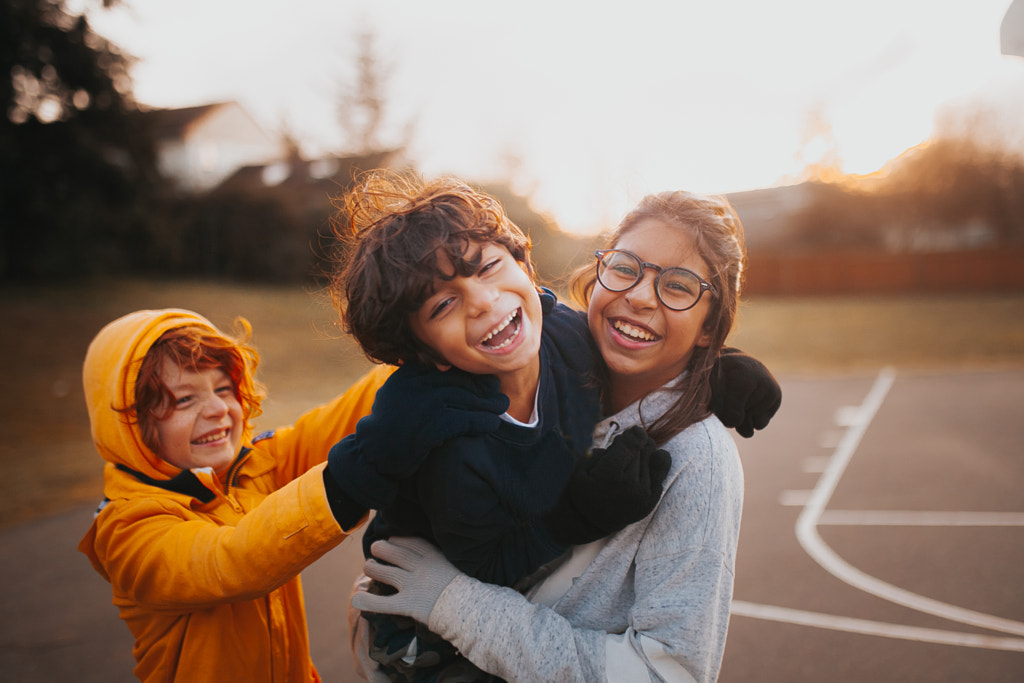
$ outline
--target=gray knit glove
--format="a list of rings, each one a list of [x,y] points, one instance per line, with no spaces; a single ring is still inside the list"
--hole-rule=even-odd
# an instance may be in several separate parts
[[[397,593],[387,596],[361,591],[355,593],[352,598],[352,606],[361,611],[397,615],[409,617],[425,625],[429,625],[429,617],[442,592],[460,572],[443,555],[435,546],[420,538],[407,538],[395,537],[388,540],[376,541],[371,546],[372,557],[366,560],[363,570],[368,577],[395,587]]]

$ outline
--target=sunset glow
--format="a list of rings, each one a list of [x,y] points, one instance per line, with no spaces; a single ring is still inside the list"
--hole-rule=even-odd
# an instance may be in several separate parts
[[[999,25],[1011,0],[987,0],[938,6],[927,0],[874,0],[839,4],[806,0],[667,3],[645,0],[628,4],[525,2],[500,7],[458,0],[425,3],[343,0],[280,2],[128,0],[126,8],[89,11],[94,28],[141,59],[134,71],[136,98],[150,106],[177,107],[235,98],[271,132],[287,126],[311,156],[343,149],[334,109],[340,80],[351,76],[352,36],[361,25],[374,30],[382,56],[391,67],[389,132],[394,140],[413,130],[408,154],[425,174],[452,173],[474,180],[510,179],[568,231],[593,232],[614,224],[631,203],[647,192],[679,187],[702,192],[730,192],[801,181],[811,167],[834,175],[867,174],[934,133],[937,111],[969,110],[975,100],[1011,108],[1007,121],[1024,121],[1024,59],[999,54]]]

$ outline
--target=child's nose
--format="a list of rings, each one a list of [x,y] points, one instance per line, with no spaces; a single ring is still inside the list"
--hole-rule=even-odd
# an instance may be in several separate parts
[[[220,416],[228,412],[229,408],[225,400],[221,396],[214,394],[209,397],[204,406],[204,411],[207,416]]]
[[[640,282],[633,287],[625,292],[626,299],[630,304],[636,308],[649,308],[656,307],[658,302],[657,298],[656,287],[657,273],[650,271],[646,271]]]
[[[471,287],[467,297],[467,302],[469,306],[471,315],[478,315],[490,311],[500,295],[497,288],[487,285],[476,283]]]

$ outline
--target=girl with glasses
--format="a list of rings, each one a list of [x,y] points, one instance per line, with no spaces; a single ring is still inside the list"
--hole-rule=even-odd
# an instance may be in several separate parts
[[[647,428],[658,443],[706,416],[710,399],[710,374],[735,319],[745,257],[744,237],[740,220],[724,200],[678,191],[647,196],[622,221],[610,239],[611,250],[599,252],[598,266],[582,270],[572,279],[573,296],[587,305],[589,326],[608,371],[603,384],[605,410],[614,413],[678,377],[680,401]]]
[[[720,420],[711,414],[711,372],[735,320],[745,257],[742,224],[725,201],[679,191],[647,196],[620,224],[596,263],[574,277],[573,292],[586,304],[589,328],[604,361],[601,394],[604,417],[595,430],[594,448],[602,447],[631,426],[640,425],[672,459],[660,502],[648,516],[608,537],[575,548],[539,573],[525,595],[474,580],[456,570],[429,544],[414,538],[376,542],[365,572],[399,590],[394,596],[355,595],[354,607],[419,618],[482,669],[508,681],[713,681],[718,677],[727,633],[743,494],[743,477],[736,446]]]

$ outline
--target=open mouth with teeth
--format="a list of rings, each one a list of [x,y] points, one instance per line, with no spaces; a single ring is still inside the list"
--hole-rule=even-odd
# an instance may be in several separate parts
[[[635,326],[620,320],[613,321],[613,328],[622,336],[629,341],[638,342],[652,342],[660,340],[659,336],[647,330]]]
[[[490,350],[499,350],[505,348],[515,340],[518,335],[521,328],[522,317],[522,309],[518,308],[505,318],[497,325],[481,340],[480,345]]]
[[[190,442],[194,445],[203,445],[224,439],[228,437],[229,431],[228,429],[224,429],[217,432],[208,434]]]

